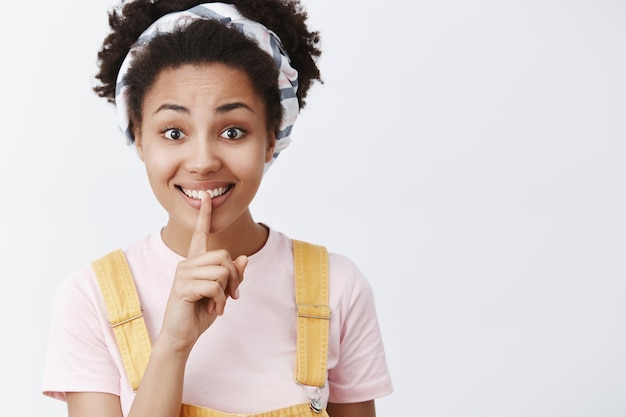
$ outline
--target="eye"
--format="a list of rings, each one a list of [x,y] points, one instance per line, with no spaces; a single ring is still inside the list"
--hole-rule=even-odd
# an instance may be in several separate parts
[[[173,141],[177,141],[185,138],[186,137],[184,133],[179,129],[175,128],[169,128],[163,131],[163,135],[168,139]]]
[[[222,132],[220,136],[227,139],[231,140],[235,140],[239,139],[243,136],[244,136],[246,132],[239,128],[231,127],[232,128],[228,128]]]

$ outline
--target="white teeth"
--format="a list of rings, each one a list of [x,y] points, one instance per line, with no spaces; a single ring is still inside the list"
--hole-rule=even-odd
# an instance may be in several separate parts
[[[214,189],[204,190],[208,193],[211,198],[214,198],[223,195],[230,188],[226,187],[219,187]],[[200,195],[199,195],[202,190],[193,190],[181,188],[185,195],[194,199],[200,199]]]

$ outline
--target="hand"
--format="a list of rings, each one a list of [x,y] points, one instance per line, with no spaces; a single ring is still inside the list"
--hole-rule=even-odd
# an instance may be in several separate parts
[[[243,273],[248,261],[246,256],[239,256],[234,262],[227,250],[208,251],[207,246],[210,238],[211,212],[211,200],[207,192],[201,192],[201,206],[190,244],[187,258],[178,264],[173,284],[167,304],[162,328],[160,336],[167,337],[175,347],[191,350],[197,339],[215,320],[218,316],[223,314],[228,297],[235,299],[239,297],[238,288],[243,279]]]

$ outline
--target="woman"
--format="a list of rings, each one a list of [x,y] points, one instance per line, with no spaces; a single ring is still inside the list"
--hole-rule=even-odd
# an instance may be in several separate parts
[[[290,141],[291,128],[313,82],[320,79],[315,60],[320,54],[318,33],[307,30],[306,13],[298,1],[264,0],[240,0],[229,3],[136,0],[110,13],[111,31],[100,50],[97,94],[116,104],[122,128],[143,162],[154,194],[169,216],[165,227],[114,256],[106,256],[68,278],[57,294],[43,389],[46,395],[67,401],[69,416],[224,416],[229,415],[375,417],[374,399],[392,392],[371,290],[365,278],[349,259],[311,244],[302,244],[253,219],[249,208],[266,170]],[[316,273],[307,272],[310,263]]]

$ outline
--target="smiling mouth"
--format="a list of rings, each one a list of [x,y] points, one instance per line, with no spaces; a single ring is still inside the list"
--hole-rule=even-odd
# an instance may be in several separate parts
[[[212,199],[223,195],[230,191],[233,187],[235,186],[231,184],[225,187],[218,187],[214,189],[203,190],[191,189],[187,189],[180,187],[178,187],[185,195],[196,200],[200,200],[200,192],[203,191],[207,192]]]

